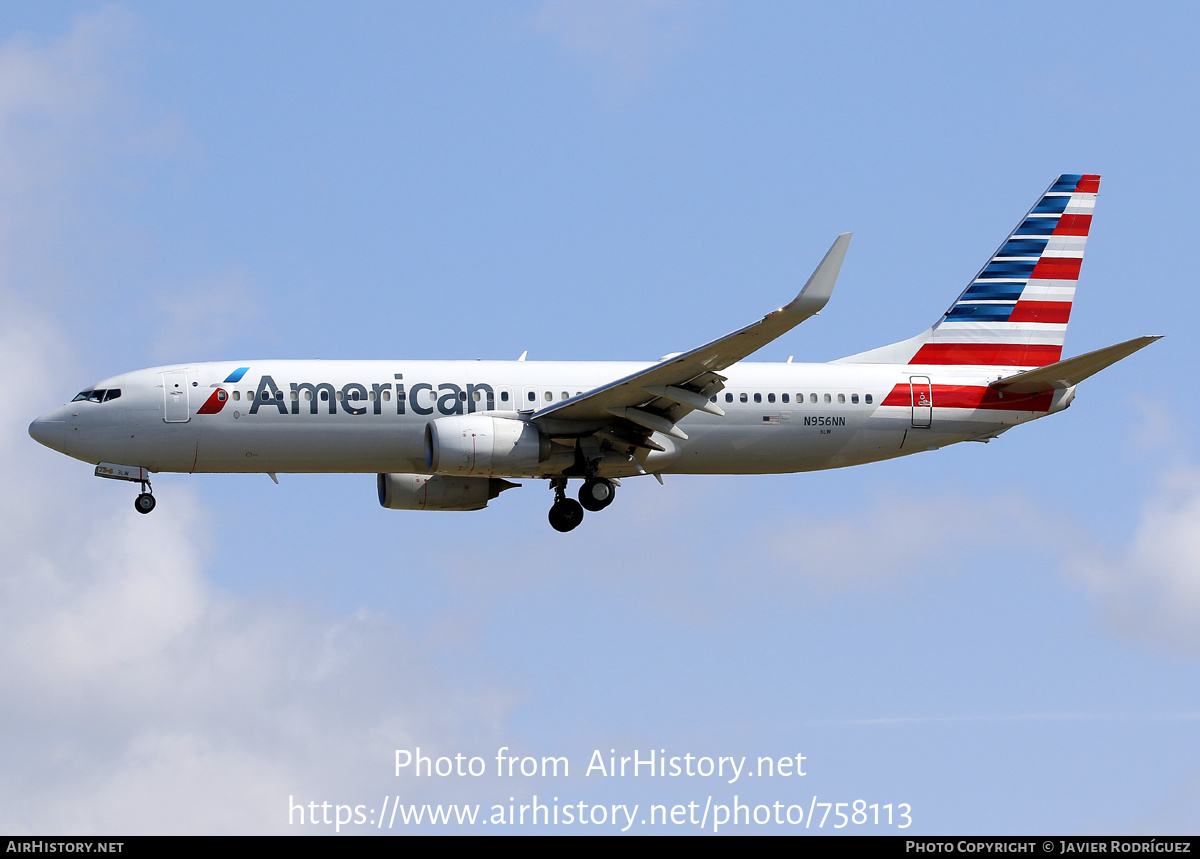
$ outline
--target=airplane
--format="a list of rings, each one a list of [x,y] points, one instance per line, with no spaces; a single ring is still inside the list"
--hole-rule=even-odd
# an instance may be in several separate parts
[[[668,354],[656,362],[566,362],[502,361],[380,361],[264,360],[181,364],[138,370],[101,381],[31,423],[28,433],[43,445],[96,466],[95,475],[142,484],[134,509],[147,514],[156,506],[149,475],[160,472],[227,472],[268,473],[331,472],[375,473],[380,505],[390,509],[461,511],[480,510],[519,479],[545,479],[555,494],[548,518],[553,528],[566,533],[612,503],[622,479],[654,475],[792,473],[875,462],[967,441],[989,442],[1012,427],[1068,408],[1079,382],[1161,338],[1147,335],[1063,361],[1062,349],[1099,185],[1097,174],[1063,174],[1053,182],[937,322],[916,337],[826,363],[752,363],[744,360],[824,308],[831,295],[852,234],[840,234],[795,299],[758,321],[689,351]],[[578,500],[567,496],[569,480],[580,480]]]

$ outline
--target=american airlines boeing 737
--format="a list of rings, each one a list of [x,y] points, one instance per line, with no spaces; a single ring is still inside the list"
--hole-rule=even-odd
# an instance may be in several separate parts
[[[665,356],[656,363],[398,360],[361,361],[265,360],[184,364],[134,371],[98,382],[33,422],[28,433],[41,444],[96,466],[95,475],[142,484],[134,506],[142,514],[155,509],[149,475],[159,472],[256,472],[353,472],[376,473],[380,504],[402,510],[478,511],[521,478],[547,480],[555,495],[548,517],[555,530],[568,531],[612,502],[621,479],[644,475],[781,473],[833,468],[883,460],[965,441],[989,441],[1012,427],[1068,408],[1079,382],[1160,338],[1149,335],[1062,361],[1061,354],[1099,184],[1098,174],[1065,174],[1056,179],[935,325],[910,339],[824,364],[753,363],[743,360],[824,308],[831,295],[851,236],[840,234],[794,301],[751,324],[695,349]],[[571,479],[579,479],[578,502],[566,494]]]

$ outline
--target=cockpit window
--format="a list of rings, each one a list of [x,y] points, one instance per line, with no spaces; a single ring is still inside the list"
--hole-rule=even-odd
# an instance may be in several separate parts
[[[85,401],[99,403],[119,398],[121,395],[121,389],[99,389],[95,390],[86,390],[81,392],[74,397],[72,402]]]

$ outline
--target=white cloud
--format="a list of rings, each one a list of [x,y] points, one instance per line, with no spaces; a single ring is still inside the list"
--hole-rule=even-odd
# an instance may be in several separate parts
[[[665,488],[644,477],[626,481],[614,505],[602,513],[588,515],[581,529],[565,539],[547,539],[538,547],[538,565],[527,564],[526,536],[514,536],[505,547],[495,549],[487,568],[453,558],[443,561],[465,597],[484,605],[503,598],[514,584],[537,590],[558,587],[564,575],[584,581],[638,612],[668,613],[681,623],[710,626],[743,621],[743,611],[766,605],[804,605],[840,597],[902,589],[920,578],[955,575],[977,567],[984,547],[1002,542],[1009,554],[1023,552],[1057,561],[1059,538],[1073,527],[1024,496],[981,498],[945,487],[922,487],[921,492],[880,491],[847,509],[830,510],[807,494],[805,503],[780,502],[780,492],[792,496],[810,477],[802,474],[782,477],[667,477]],[[545,489],[528,482],[534,493]],[[596,552],[598,546],[620,548]]]
[[[1154,398],[1143,394],[1134,394],[1126,400],[1138,415],[1131,441],[1136,449],[1149,454],[1158,459],[1177,459],[1180,451],[1187,449],[1188,428],[1182,424],[1180,415],[1168,407],[1163,397]]]
[[[492,740],[506,709],[506,694],[490,684],[439,680],[425,647],[370,612],[331,618],[273,599],[254,602],[220,593],[205,578],[213,522],[188,491],[177,488],[147,517],[132,508],[134,488],[90,479],[87,467],[40,448],[26,434],[28,404],[38,400],[56,366],[48,330],[27,320],[0,331],[0,361],[12,375],[0,413],[0,459],[6,463],[6,479],[0,489],[0,556],[5,558],[0,574],[0,729],[9,740],[0,753],[0,823],[8,832],[255,832],[286,830],[285,803],[288,795],[362,803],[362,791],[383,781],[392,794],[406,789],[388,782],[391,749],[408,744],[450,747],[467,732]]]
[[[120,51],[132,36],[133,20],[121,7],[111,6],[94,15],[79,17],[67,35],[45,46],[21,36],[0,44],[0,194],[6,205],[0,208],[0,248],[24,250],[24,254],[0,253],[0,275],[5,275],[10,290],[15,272],[27,273],[22,266],[30,252],[39,252],[44,264],[52,261],[50,240],[74,215],[78,183],[122,145],[113,135],[113,117],[122,111],[117,83]],[[46,276],[49,264],[38,271]]]
[[[213,548],[211,516],[188,491],[176,490],[148,517],[132,510],[135,487],[92,479],[88,467],[40,447],[27,436],[27,424],[72,375],[68,341],[34,294],[16,298],[13,268],[50,278],[55,249],[82,239],[84,230],[52,205],[28,223],[15,215],[47,193],[67,204],[99,156],[84,144],[91,130],[117,120],[104,113],[121,100],[111,81],[131,22],[119,8],[79,19],[69,35],[42,47],[24,41],[0,45],[0,213],[0,253],[7,265],[0,269],[0,365],[6,370],[6,391],[0,402],[0,459],[6,466],[0,489],[0,672],[0,734],[0,828],[10,833],[285,832],[287,796],[342,802],[377,801],[381,782],[391,794],[405,792],[390,776],[391,749],[407,744],[452,747],[465,730],[460,713],[472,713],[474,735],[489,738],[505,712],[506,694],[489,681],[440,680],[425,648],[384,619],[365,612],[336,618],[276,599],[237,599],[214,588],[204,573]]]
[[[773,547],[780,562],[792,559],[794,571],[823,589],[873,587],[880,583],[901,577],[963,568],[976,562],[979,547],[1003,534],[1021,534],[1021,545],[1031,549],[1044,544],[1048,525],[1031,500],[1021,497],[980,498],[948,493],[899,494],[893,491],[880,494],[868,508],[851,515],[814,519],[797,517],[774,535]]]
[[[234,271],[221,276],[206,278],[161,296],[158,302],[161,313],[156,316],[160,320],[151,352],[159,362],[185,361],[198,354],[220,358],[221,352],[243,336],[254,333],[263,323],[263,309],[257,297],[257,288],[248,274],[242,271]]]
[[[1155,495],[1145,505],[1131,545],[1106,551],[1097,546],[1075,556],[1070,566],[1082,576],[1093,596],[1101,602],[1107,623],[1118,631],[1155,645],[1195,654],[1200,643],[1200,469],[1180,468],[1167,473]]]
[[[117,95],[113,89],[114,55],[130,38],[133,20],[122,8],[111,6],[96,14],[78,18],[69,34],[44,47],[20,36],[0,45],[0,182],[7,191],[32,187],[43,193],[48,182],[73,180],[88,164],[80,163],[76,148],[80,140],[89,136],[95,123],[104,124]]]

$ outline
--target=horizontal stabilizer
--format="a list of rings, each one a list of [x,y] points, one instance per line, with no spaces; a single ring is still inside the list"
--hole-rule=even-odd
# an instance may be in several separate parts
[[[1037,393],[1070,387],[1154,342],[1162,338],[1158,335],[1141,337],[1032,370],[1020,373],[992,383],[990,387],[1017,393]]]

